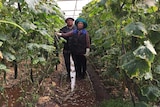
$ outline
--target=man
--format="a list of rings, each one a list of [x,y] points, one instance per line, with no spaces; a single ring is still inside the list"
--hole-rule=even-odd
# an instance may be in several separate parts
[[[70,58],[71,52],[70,51],[69,44],[70,42],[69,41],[71,37],[63,37],[66,41],[65,43],[64,41],[63,55],[64,59],[67,72],[67,80],[71,81],[70,80],[70,69],[71,71],[70,67],[71,63],[70,65]],[[71,31],[75,29],[74,23],[74,19],[70,17],[68,17],[65,21],[67,25],[60,29],[60,33],[66,33]]]
[[[75,22],[76,27],[77,27],[76,29],[71,31],[67,33],[58,33],[56,34],[62,37],[72,37],[70,41],[71,42],[70,47],[71,52],[75,66],[76,73],[76,77],[82,79],[84,79],[86,74],[86,70],[87,64],[86,66],[87,62],[86,64],[87,61],[86,56],[90,55],[89,54],[90,48],[90,40],[89,35],[87,31],[85,29],[87,26],[87,24],[85,20],[81,18],[78,18]]]

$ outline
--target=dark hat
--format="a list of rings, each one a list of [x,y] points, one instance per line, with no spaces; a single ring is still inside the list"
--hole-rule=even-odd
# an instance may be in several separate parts
[[[86,20],[82,18],[77,18],[79,19],[76,19],[75,23],[76,27],[80,21],[81,22],[84,24],[84,28],[88,28],[86,27],[88,26]]]
[[[70,17],[69,17],[65,19],[66,24],[69,19],[70,19],[74,21],[74,19]]]

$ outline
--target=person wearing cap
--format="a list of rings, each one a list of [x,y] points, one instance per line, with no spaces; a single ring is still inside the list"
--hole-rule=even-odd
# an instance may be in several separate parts
[[[86,74],[87,64],[86,66],[87,62],[86,56],[90,55],[89,54],[90,48],[90,40],[88,32],[84,29],[87,28],[87,22],[82,18],[78,18],[78,20],[77,18],[75,22],[76,28],[76,29],[71,31],[67,33],[58,33],[56,34],[62,37],[71,37],[73,38],[69,41],[71,42],[69,47],[70,47],[71,52],[73,60],[75,65],[76,75],[77,78],[84,79]]]
[[[67,72],[67,80],[71,81],[70,80],[70,69],[71,71],[70,65],[71,67],[70,58],[71,54],[69,46],[69,43],[70,37],[62,37],[67,41],[65,42],[64,43],[63,52],[64,62],[65,60],[65,65]],[[69,17],[65,19],[66,25],[65,27],[64,25],[64,27],[60,29],[60,33],[66,33],[71,31],[77,28],[74,26],[74,19],[70,17]]]

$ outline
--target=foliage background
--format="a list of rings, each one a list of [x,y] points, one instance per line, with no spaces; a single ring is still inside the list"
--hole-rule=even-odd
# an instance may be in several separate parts
[[[160,18],[159,10],[160,6],[160,1],[155,2],[150,0],[94,0],[84,7],[83,12],[80,17],[82,17],[86,19],[89,25],[88,30],[92,40],[92,50],[91,55],[92,61],[96,66],[105,84],[116,87],[118,89],[122,89],[116,97],[124,97],[126,86],[131,93],[133,104],[135,99],[137,106],[152,106],[157,104],[160,100],[160,77],[159,79],[160,71],[160,24],[159,26]],[[17,74],[17,65],[25,61],[25,69],[31,76],[33,69],[39,73],[42,79],[47,73],[52,70],[58,62],[57,52],[61,50],[60,47],[57,51],[57,44],[59,48],[62,41],[58,45],[54,37],[54,32],[58,30],[64,23],[63,14],[53,0],[0,0],[0,61],[0,72],[4,74],[4,80],[9,68],[9,63],[13,64],[15,69],[15,74]]]
[[[160,100],[160,82],[159,77],[160,67],[160,51],[159,47],[160,43],[159,26],[159,1],[156,2],[151,0],[94,0],[83,8],[83,13],[79,16],[86,19],[89,25],[88,30],[92,39],[92,47],[91,58],[94,62],[95,66],[99,69],[99,74],[103,77],[104,84],[112,86],[117,87],[117,89],[122,89],[123,94],[119,93],[118,97],[124,96],[126,87],[131,93],[133,103],[137,101],[137,106],[142,106],[156,105]]]
[[[9,22],[7,23],[0,23],[1,24],[0,37],[0,51],[2,55],[3,59],[0,63],[1,69],[2,70],[4,70],[8,67],[5,65],[5,61],[14,62],[15,60],[18,64],[19,62],[27,60],[31,60],[31,64],[36,65],[39,63],[44,64],[49,63],[53,63],[53,64],[57,63],[56,59],[56,49],[54,45],[54,32],[60,28],[64,23],[63,18],[63,14],[60,10],[60,9],[54,1],[50,0],[44,0],[46,1],[40,0],[16,0],[8,1],[2,0],[0,3],[1,3],[0,10],[0,17],[2,21],[4,21]],[[52,57],[50,58],[50,62],[47,57]],[[17,26],[19,26],[20,26],[20,30]],[[18,24],[17,25],[16,27],[14,24]],[[13,23],[12,25],[8,23]]]
[[[14,67],[14,73],[15,71],[14,77],[15,79],[19,77],[21,81],[17,85],[23,92],[22,96],[17,101],[23,103],[23,106],[30,107],[34,107],[39,96],[39,87],[42,80],[52,72],[54,71],[56,66],[59,62],[58,54],[61,49],[61,43],[64,41],[55,37],[54,32],[59,30],[64,24],[64,18],[63,14],[57,4],[54,0],[0,0],[0,74],[3,75],[4,80],[1,81],[0,86],[1,95],[5,100],[8,97],[4,93],[5,91],[3,85],[6,80],[6,72],[10,72],[10,68]],[[25,72],[27,75],[20,77],[21,72]],[[22,81],[23,79],[31,80],[26,82]],[[31,94],[26,89],[30,88]],[[19,93],[18,91],[15,93]]]

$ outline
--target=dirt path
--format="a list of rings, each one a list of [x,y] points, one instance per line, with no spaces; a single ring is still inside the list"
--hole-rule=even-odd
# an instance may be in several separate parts
[[[94,87],[95,96],[96,94],[95,98],[97,103],[101,102],[105,100],[107,100],[111,97],[110,96],[108,93],[110,92],[107,92],[104,85],[101,81],[100,77],[99,77],[97,72],[95,70],[91,64],[88,64],[88,74],[92,83],[93,89]]]
[[[107,93],[103,87],[103,83],[102,85],[99,77],[90,64],[88,66],[88,76],[84,79],[80,80],[76,80],[75,88],[74,91],[71,91],[71,89],[70,82],[67,81],[66,77],[66,72],[62,56],[61,57],[61,64],[58,65],[58,69],[52,73],[48,77],[43,80],[39,86],[40,89],[39,90],[38,102],[37,102],[35,107],[98,107],[97,104],[105,99],[108,99],[109,97],[107,94]],[[16,81],[13,77],[14,71],[13,73],[13,69],[11,73],[10,71],[7,75],[7,80],[8,84],[5,84],[6,89],[7,87],[6,94],[8,96],[6,100],[8,100],[8,104],[6,104],[3,102],[1,102],[0,106],[5,107],[15,107],[20,106],[20,103],[16,103],[17,99],[19,99],[20,98],[22,94],[22,90],[16,85],[14,84],[18,84],[20,82],[21,76],[24,76],[24,78],[26,74],[25,72],[20,75],[19,79],[16,79]],[[27,93],[32,93],[34,88],[29,87]],[[0,101],[2,98],[2,96],[0,96]]]
[[[64,82],[62,86],[59,86],[59,81],[53,83],[53,79],[54,81],[58,78],[55,77],[51,77],[53,78],[47,80],[45,84],[48,82],[48,85],[51,85],[49,86],[45,88],[46,92],[44,91],[42,96],[41,96],[37,105],[37,107],[69,107],[93,107],[95,104],[95,99],[94,92],[90,86],[90,84],[87,79],[85,80],[83,80],[77,81],[75,90],[72,93],[70,90],[70,86],[69,82]],[[40,99],[47,98],[48,96],[48,100],[44,101],[40,100]],[[50,86],[53,85],[57,84],[56,86],[52,87],[50,87]],[[51,88],[49,90],[49,87]]]
[[[52,95],[50,94],[48,102],[46,99],[46,102],[44,101],[40,101],[39,99],[39,104],[38,102],[37,107],[94,107],[96,105],[95,94],[95,93],[88,77],[85,79],[81,80],[77,80],[76,82],[74,91],[71,91],[70,84],[70,82],[66,81],[66,74],[64,64],[62,60],[62,62],[59,66],[58,64],[58,70],[53,73],[47,80],[47,77],[45,82],[44,80],[42,84],[49,85],[45,87],[48,88],[48,92],[43,92],[43,95],[39,98],[42,99],[44,98],[44,96],[47,98],[47,95],[44,94],[49,93],[55,93]],[[53,86],[54,84],[54,87],[50,87]],[[47,90],[46,88],[45,90]]]
[[[52,95],[52,100],[51,100],[48,102],[46,102],[45,106],[43,105],[38,105],[37,107],[74,107],[99,107],[99,103],[110,98],[109,94],[108,93],[104,87],[103,83],[102,83],[100,78],[91,64],[88,63],[87,68],[87,75],[86,79],[78,80],[76,81],[76,85],[74,90],[72,93],[70,87],[70,82],[67,82],[66,79],[66,75],[63,59],[61,59],[62,63],[58,66],[58,70],[54,72],[50,78],[50,82],[49,83],[45,83],[43,84],[48,84],[50,83],[50,86],[54,84],[55,85],[54,88],[50,89],[53,91],[50,93],[54,93],[54,98]],[[52,103],[54,103],[54,106],[53,105]],[[52,82],[54,81],[55,83]],[[56,101],[56,105],[55,103]]]

